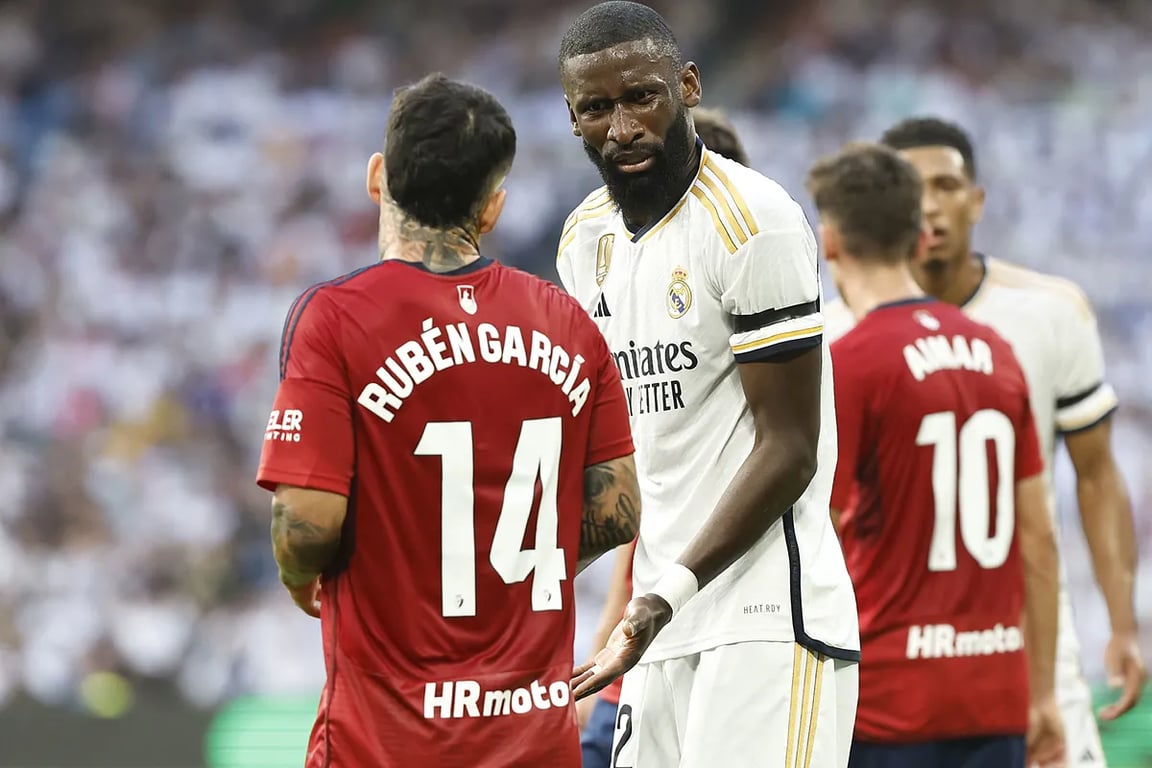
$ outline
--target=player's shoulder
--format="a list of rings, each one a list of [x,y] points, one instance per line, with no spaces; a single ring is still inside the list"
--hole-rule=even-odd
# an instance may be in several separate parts
[[[880,306],[855,323],[833,343],[833,351],[848,351],[861,354],[866,359],[872,357],[876,351],[888,345],[900,349],[909,344],[914,344],[917,339],[938,336],[952,336],[959,333],[982,338],[986,327],[972,321],[957,308],[931,299],[913,298]],[[847,312],[847,307],[842,304],[843,311]]]
[[[742,165],[705,149],[703,153],[700,171],[691,189],[692,198],[709,213],[710,224],[724,240],[732,239],[736,246],[762,232],[798,229],[807,230],[807,223],[802,208],[779,183],[755,170]]]
[[[558,256],[562,255],[581,235],[599,235],[612,220],[610,215],[616,211],[615,202],[611,197],[606,186],[601,186],[592,192],[569,214],[564,223],[559,241]]]
[[[1009,290],[1041,312],[1047,312],[1054,316],[1069,312],[1075,317],[1090,320],[1094,314],[1089,299],[1079,285],[1069,279],[1049,274],[998,259],[988,258],[986,262],[986,278],[991,288],[1000,288]]]
[[[981,339],[996,348],[1004,350],[1011,354],[1011,345],[992,325],[972,317],[958,307],[941,302],[936,302],[932,305],[940,318],[946,321],[947,325],[944,329],[949,335],[962,334],[970,338]]]
[[[299,294],[290,307],[286,321],[286,330],[289,324],[297,324],[306,316],[311,323],[322,317],[331,317],[334,309],[340,305],[339,293],[366,280],[371,280],[381,273],[386,262],[377,262],[370,265],[364,266],[330,279],[312,284]]]
[[[511,266],[497,264],[495,267],[503,279],[505,288],[511,287],[517,291],[533,297],[533,304],[546,316],[554,318],[558,315],[565,315],[577,319],[582,325],[585,321],[594,329],[595,325],[577,300],[557,285],[536,275]]]
[[[359,289],[369,284],[382,280],[387,284],[393,282],[384,277],[385,272],[391,267],[397,267],[396,263],[389,261],[379,261],[360,267],[327,280],[315,283],[306,289],[300,296],[329,301],[336,299],[342,292]]]
[[[283,323],[280,341],[280,377],[284,378],[295,343],[305,338],[318,339],[325,343],[341,337],[341,322],[344,315],[343,309],[347,304],[338,294],[348,286],[382,272],[383,262],[377,262],[331,279],[312,284],[299,294],[289,307]]]
[[[961,335],[968,339],[970,346],[973,340],[978,340],[987,345],[994,363],[994,370],[998,373],[1009,372],[1023,383],[1022,370],[1011,344],[991,325],[971,317],[959,308],[949,304],[937,303],[936,306],[940,307],[940,316],[948,322],[944,329],[950,337]]]

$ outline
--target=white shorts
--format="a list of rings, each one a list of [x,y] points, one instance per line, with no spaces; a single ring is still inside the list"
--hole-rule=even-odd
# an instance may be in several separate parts
[[[1057,700],[1063,716],[1066,745],[1066,767],[1071,768],[1105,768],[1106,762],[1093,706],[1091,691],[1084,678],[1076,649],[1061,649],[1057,660],[1056,685]]]
[[[689,656],[639,665],[625,675],[616,722],[611,768],[742,768],[844,768],[848,761],[855,718],[859,687],[858,664],[833,659],[789,642],[746,642],[722,646]]]

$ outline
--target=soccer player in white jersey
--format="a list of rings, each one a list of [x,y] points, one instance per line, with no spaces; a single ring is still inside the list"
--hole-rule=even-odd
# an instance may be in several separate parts
[[[622,372],[631,413],[644,509],[634,563],[634,596],[606,648],[575,679],[577,697],[595,692],[620,673],[624,661],[642,653],[641,663],[625,677],[617,718],[613,765],[651,768],[711,766],[844,766],[848,757],[858,689],[859,640],[854,595],[828,511],[836,447],[830,360],[822,337],[821,294],[814,237],[800,207],[782,188],[758,173],[706,150],[696,138],[691,113],[702,94],[697,66],[683,62],[676,39],[660,15],[639,3],[607,2],[587,10],[565,33],[558,58],[573,130],[606,183],[571,214],[561,237],[557,270],[567,288],[596,319]]]
[[[612,749],[622,678],[618,678],[595,696],[586,697],[577,702],[577,713],[581,731],[582,768],[610,768],[612,761]],[[591,639],[591,647],[595,653],[603,648],[622,615],[632,592],[631,574],[635,540],[617,550],[599,621]],[[742,142],[727,115],[722,110],[697,107],[692,112],[696,134],[709,150],[743,165],[751,164]]]
[[[1098,582],[1109,612],[1112,633],[1104,659],[1111,684],[1122,689],[1118,699],[1099,713],[1106,720],[1115,719],[1136,705],[1147,676],[1138,645],[1133,593],[1136,553],[1130,502],[1112,452],[1110,418],[1117,405],[1116,395],[1105,379],[1102,348],[1092,308],[1081,290],[1069,281],[1029,270],[971,251],[972,231],[984,208],[984,190],[977,185],[974,152],[969,137],[959,126],[934,118],[914,118],[899,123],[884,134],[882,142],[895,149],[917,169],[924,181],[923,211],[929,239],[928,253],[911,264],[918,283],[929,295],[962,308],[969,316],[994,328],[1011,344],[1027,379],[1046,468],[1050,508],[1056,512],[1051,473],[1056,441],[1062,436],[1075,470],[1080,513]],[[1102,767],[1105,762],[1089,690],[1081,672],[1078,643],[1062,571],[1057,668],[1057,695],[1064,717],[1069,766]],[[844,306],[834,301],[828,308],[830,334],[841,334],[848,323]]]

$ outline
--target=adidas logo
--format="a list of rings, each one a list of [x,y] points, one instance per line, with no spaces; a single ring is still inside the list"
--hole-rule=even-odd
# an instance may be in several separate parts
[[[1097,762],[1097,757],[1090,747],[1085,749],[1079,760],[1080,764]]]
[[[611,317],[611,315],[604,294],[602,294],[592,315],[593,318],[602,318]]]

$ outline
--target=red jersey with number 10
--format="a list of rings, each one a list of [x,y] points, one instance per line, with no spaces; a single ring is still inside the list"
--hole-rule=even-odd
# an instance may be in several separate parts
[[[1015,536],[1015,483],[1043,471],[1025,378],[1007,343],[991,329],[967,318],[959,309],[935,302],[915,300],[880,306],[832,346],[839,449],[831,506],[842,511],[840,529],[847,564],[855,585],[861,625],[862,653],[856,738],[865,741],[895,743],[979,736],[1025,734],[1028,722],[1028,683],[1021,628],[1024,592],[1022,563]]]
[[[322,624],[328,678],[309,749],[308,768],[544,765],[577,768],[580,758],[575,714],[569,694],[574,626],[573,586],[580,535],[585,467],[633,453],[628,418],[620,377],[597,328],[581,307],[557,288],[528,274],[484,260],[452,273],[434,274],[415,264],[389,260],[309,290],[295,303],[286,322],[281,354],[281,382],[267,430],[257,481],[268,490],[284,484],[348,495],[350,508],[342,543],[347,557],[322,579]]]

